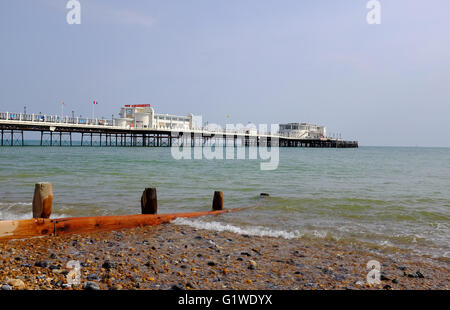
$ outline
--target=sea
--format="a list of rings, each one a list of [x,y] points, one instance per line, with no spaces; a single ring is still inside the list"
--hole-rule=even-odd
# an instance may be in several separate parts
[[[222,191],[224,195],[224,207],[228,209],[246,207],[241,211],[217,216],[175,220],[174,224],[185,225],[215,231],[230,231],[242,234],[292,239],[305,238],[347,244],[353,244],[387,253],[410,252],[450,262],[450,148],[398,147],[361,147],[354,149],[312,148],[279,148],[279,166],[273,170],[261,170],[260,159],[175,159],[169,147],[54,147],[25,146],[21,147],[0,147],[0,219],[26,219],[32,217],[31,208],[35,182],[52,182],[54,197],[52,218],[62,217],[133,214],[140,213],[140,198],[145,187],[157,187],[158,213],[206,211],[211,209],[214,191]]]

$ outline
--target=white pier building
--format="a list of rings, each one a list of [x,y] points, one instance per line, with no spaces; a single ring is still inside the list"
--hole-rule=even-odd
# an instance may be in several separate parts
[[[301,139],[321,139],[326,138],[326,127],[313,124],[303,123],[289,123],[285,124],[279,124],[279,132],[280,136]]]
[[[192,113],[187,116],[177,116],[166,114],[156,114],[150,104],[141,104],[139,105],[126,105],[120,109],[120,118],[115,119],[117,126],[125,128],[161,129],[174,130],[190,130],[194,129],[194,117]]]

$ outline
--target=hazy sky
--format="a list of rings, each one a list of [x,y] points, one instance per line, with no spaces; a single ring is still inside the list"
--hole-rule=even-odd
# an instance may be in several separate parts
[[[66,0],[1,0],[0,8],[0,111],[22,112],[25,104],[29,112],[61,114],[61,101],[66,103],[65,113],[90,116],[93,99],[97,101],[96,116],[110,118],[125,104],[151,103],[157,112],[184,115],[190,112],[203,115],[205,121],[221,123],[248,123],[311,122],[326,125],[329,133],[340,132],[343,138],[358,139],[361,145],[395,145],[450,146],[450,0],[380,0],[382,7],[381,25],[368,25],[366,21],[366,0],[269,0],[169,0],[147,1],[81,0],[81,25],[67,25],[66,20]]]

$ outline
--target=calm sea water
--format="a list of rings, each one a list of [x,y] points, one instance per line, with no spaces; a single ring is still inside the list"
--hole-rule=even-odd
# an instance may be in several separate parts
[[[245,211],[216,217],[176,221],[180,223],[215,230],[229,230],[242,233],[295,238],[323,238],[345,243],[352,242],[389,252],[408,250],[446,259],[450,258],[450,148],[420,148],[364,147],[357,149],[316,149],[290,148],[280,149],[280,165],[275,171],[261,171],[259,160],[173,160],[169,148],[30,147],[0,147],[0,219],[30,218],[34,183],[47,180],[52,183],[55,197],[52,217],[131,214],[140,212],[140,198],[144,187],[157,187],[159,213],[210,210],[214,190],[223,190],[226,208],[249,206]],[[262,192],[269,193],[271,197],[259,198]]]

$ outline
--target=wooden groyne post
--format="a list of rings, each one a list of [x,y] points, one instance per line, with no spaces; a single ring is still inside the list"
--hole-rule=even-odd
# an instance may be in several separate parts
[[[51,214],[52,210],[53,194],[52,187],[52,183],[43,182],[35,184],[35,188],[33,200],[32,204],[33,218],[49,218]]]
[[[141,199],[141,208],[142,214],[157,214],[157,197],[156,188],[146,188],[143,193]]]
[[[213,202],[212,206],[212,210],[215,211],[223,210],[223,192],[221,191],[215,191],[214,194]]]

